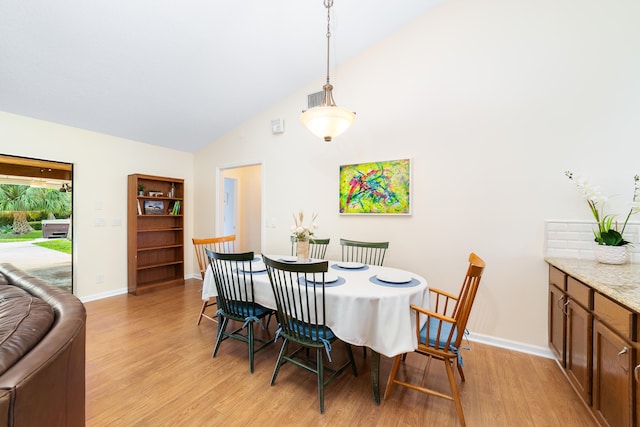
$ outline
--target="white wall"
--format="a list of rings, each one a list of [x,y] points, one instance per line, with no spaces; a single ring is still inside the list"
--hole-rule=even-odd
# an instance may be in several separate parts
[[[547,348],[547,266],[544,261],[545,219],[590,219],[586,205],[564,176],[565,169],[584,174],[621,198],[610,205],[614,210],[632,197],[632,176],[640,172],[640,55],[639,1],[633,0],[520,0],[448,0],[434,10],[331,73],[337,105],[357,111],[355,125],[331,144],[324,144],[304,129],[297,119],[308,94],[322,89],[322,69],[317,80],[196,154],[195,179],[198,186],[209,179],[212,166],[246,162],[264,162],[264,219],[275,227],[265,228],[262,249],[268,253],[288,253],[292,211],[319,212],[320,235],[333,238],[327,256],[339,257],[338,238],[391,241],[386,264],[412,270],[428,278],[431,286],[457,291],[464,273],[468,252],[475,251],[487,261],[487,269],[469,326],[474,333],[520,343],[543,350]],[[409,157],[413,159],[413,215],[409,217],[338,215],[338,167],[343,164]],[[272,136],[269,124],[271,119],[284,118],[286,133]],[[214,209],[214,199],[196,199],[198,212]],[[199,228],[214,219],[196,218]]]
[[[185,178],[185,209],[186,219],[185,242],[185,260],[186,272],[198,271],[189,268],[194,264],[191,242],[192,231],[193,169],[193,154],[168,149],[6,113],[0,112],[0,153],[20,156],[74,163],[73,195],[74,199],[73,219],[74,223],[74,278],[75,294],[80,298],[126,292],[127,286],[127,175],[134,173]],[[103,283],[97,283],[97,275],[103,275]],[[104,226],[97,225],[102,219]]]

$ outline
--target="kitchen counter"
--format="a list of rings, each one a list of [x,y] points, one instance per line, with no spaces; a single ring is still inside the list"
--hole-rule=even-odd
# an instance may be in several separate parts
[[[621,265],[610,265],[599,263],[594,260],[590,260],[567,258],[548,257],[544,260],[549,264],[561,270],[588,285],[602,294],[607,296],[632,310],[636,312],[640,312],[640,263],[629,263]]]

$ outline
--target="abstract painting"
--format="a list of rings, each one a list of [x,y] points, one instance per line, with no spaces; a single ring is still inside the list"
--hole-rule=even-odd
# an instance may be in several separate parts
[[[407,215],[411,214],[410,207],[410,192],[411,164],[410,159],[403,159],[346,165],[340,165],[340,204],[339,208],[341,214],[398,214]]]

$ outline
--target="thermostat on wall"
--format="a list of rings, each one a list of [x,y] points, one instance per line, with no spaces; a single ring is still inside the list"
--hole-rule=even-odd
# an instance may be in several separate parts
[[[273,134],[279,134],[284,133],[284,120],[282,119],[275,119],[271,120],[271,129]]]

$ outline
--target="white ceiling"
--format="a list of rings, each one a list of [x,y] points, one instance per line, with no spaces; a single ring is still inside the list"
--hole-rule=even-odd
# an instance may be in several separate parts
[[[0,5],[0,110],[193,153],[263,110],[303,87],[317,82],[318,92],[324,82],[326,66],[326,10],[321,0],[251,0],[239,1],[192,0],[1,0]],[[343,62],[425,13],[442,0],[336,0],[331,10],[332,34],[331,67]],[[299,103],[305,108],[306,98]]]

